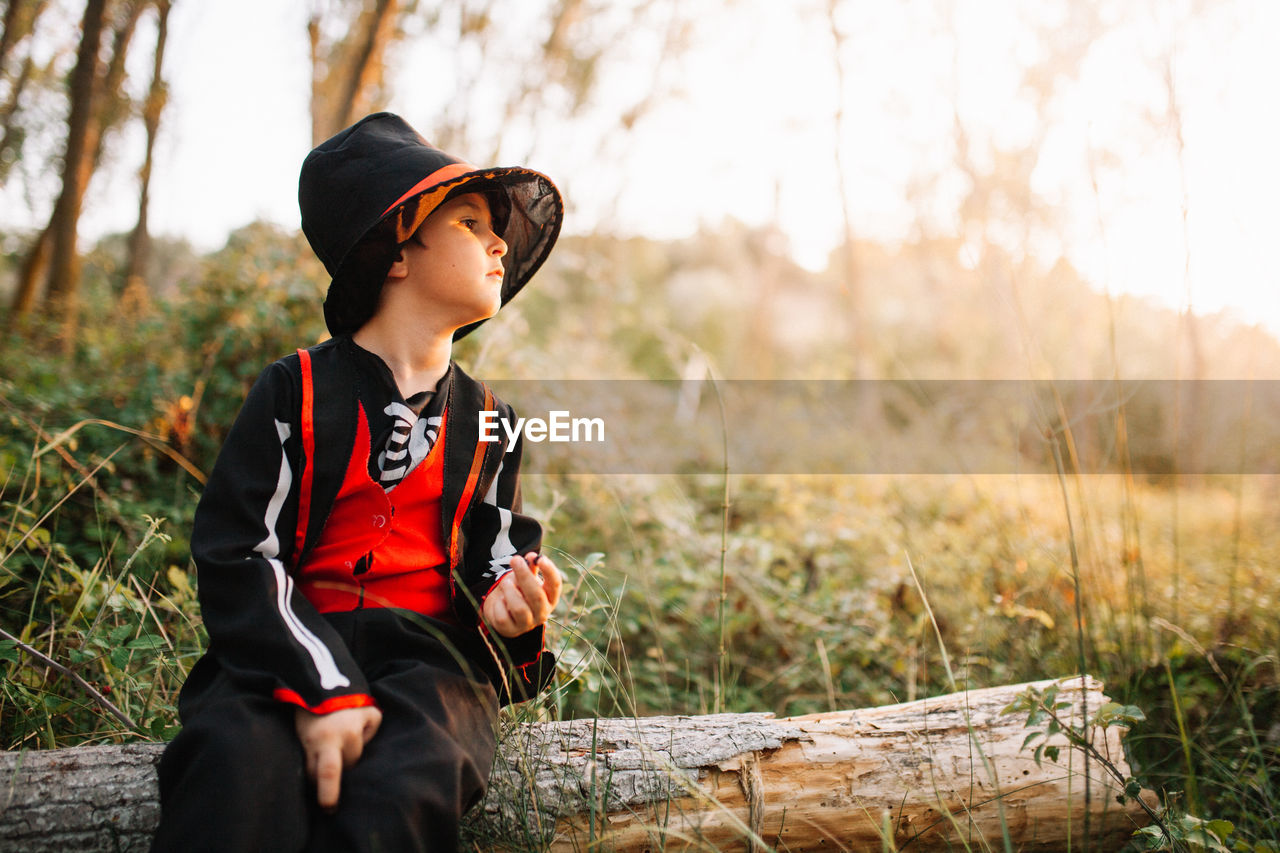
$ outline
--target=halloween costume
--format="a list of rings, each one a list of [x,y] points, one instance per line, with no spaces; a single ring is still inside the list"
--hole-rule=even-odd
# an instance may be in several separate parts
[[[336,849],[362,849],[354,840],[371,835],[387,846],[400,825],[367,804],[344,803],[342,815],[358,823],[345,827],[337,815],[317,815],[301,773],[292,716],[294,704],[320,713],[377,702],[387,722],[400,716],[437,726],[440,719],[462,724],[462,733],[423,732],[414,726],[381,729],[371,744],[402,740],[401,748],[372,750],[344,774],[344,802],[362,797],[352,779],[368,773],[382,788],[397,783],[396,801],[427,793],[437,800],[425,820],[436,843],[456,832],[456,818],[482,791],[494,748],[490,726],[500,698],[531,696],[553,672],[554,661],[542,649],[542,628],[509,641],[480,633],[476,606],[508,568],[511,555],[540,548],[540,525],[519,512],[519,446],[477,442],[480,406],[513,418],[512,410],[454,365],[441,383],[442,431],[421,462],[387,493],[373,482],[368,469],[379,448],[371,443],[366,412],[392,408],[394,387],[381,362],[343,336],[276,363],[263,372],[236,420],[199,505],[192,540],[210,649],[191,674],[179,704],[185,728],[166,753],[160,770],[167,817],[155,849],[233,849],[271,837],[270,849],[293,850],[311,834],[310,850],[335,838]],[[365,518],[360,499],[343,511],[357,470],[380,496],[393,496],[439,475],[438,548],[423,548],[424,560],[408,571],[323,559],[327,530],[370,555],[395,535],[392,513]],[[304,358],[312,378],[312,449],[307,454]],[[442,589],[442,607],[410,612],[425,592]],[[382,674],[389,670],[403,683],[391,693]],[[169,801],[192,804],[192,813],[182,816]],[[465,782],[455,791],[437,784],[440,778]],[[290,812],[312,819],[280,820],[285,804]],[[277,803],[269,819],[260,812],[263,801]],[[427,763],[406,773],[405,758]],[[429,562],[439,555],[453,567]]]
[[[431,147],[398,117],[377,113],[318,146],[305,163],[300,189],[304,231],[333,277],[324,313],[335,338],[269,365],[251,389],[199,501],[191,541],[210,650],[193,668],[178,703],[184,729],[166,750],[159,768],[163,814],[153,851],[455,850],[460,816],[482,795],[494,754],[493,719],[500,704],[533,696],[553,674],[555,660],[542,649],[543,628],[508,640],[486,631],[478,618],[482,601],[509,569],[511,557],[541,548],[541,526],[520,512],[520,441],[479,442],[479,412],[514,420],[513,411],[453,363],[420,414],[401,397],[388,367],[348,337],[372,315],[387,268],[382,265],[442,201],[461,191],[488,194],[510,249],[504,258],[503,303],[525,284],[550,251],[563,216],[559,195],[544,176],[522,169],[478,170]],[[320,714],[378,705],[383,721],[358,762],[343,771],[340,805],[332,815],[318,810],[293,720],[298,707]]]

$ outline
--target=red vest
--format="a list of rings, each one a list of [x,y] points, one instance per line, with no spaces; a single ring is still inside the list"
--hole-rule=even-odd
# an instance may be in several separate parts
[[[442,534],[441,511],[444,423],[427,457],[389,493],[369,476],[370,430],[362,404],[358,408],[355,443],[342,484],[318,540],[299,569],[299,588],[320,612],[350,611],[364,607],[388,607],[405,609],[450,622],[454,621],[449,596],[448,555]]]

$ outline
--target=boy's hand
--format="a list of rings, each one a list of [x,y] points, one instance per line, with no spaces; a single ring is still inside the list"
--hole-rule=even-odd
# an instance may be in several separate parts
[[[517,555],[511,558],[512,571],[505,575],[483,601],[482,614],[487,624],[501,636],[509,638],[516,637],[544,624],[558,602],[562,585],[562,576],[550,558],[530,553],[523,557]]]
[[[364,747],[372,738],[381,724],[382,714],[376,707],[368,706],[335,711],[327,714],[314,714],[300,707],[295,714],[295,726],[306,756],[307,774],[316,782],[318,804],[325,809],[335,809],[338,803],[342,770],[355,764],[362,754]]]

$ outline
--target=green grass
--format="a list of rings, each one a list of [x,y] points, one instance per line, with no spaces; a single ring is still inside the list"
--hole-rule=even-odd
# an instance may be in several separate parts
[[[1053,478],[734,478],[725,552],[724,655],[720,655],[722,485],[711,478],[547,477],[529,478],[526,504],[544,514],[570,580],[554,637],[564,667],[557,689],[544,702],[519,709],[524,719],[714,712],[768,710],[784,715],[893,703],[963,688],[1057,677],[1078,671],[1082,638],[1087,670],[1106,681],[1112,699],[1141,708],[1147,717],[1128,737],[1132,767],[1174,810],[1231,821],[1233,849],[1264,850],[1280,838],[1280,687],[1274,602],[1280,590],[1274,567],[1280,545],[1267,539],[1272,483],[1202,484],[1179,493],[1181,624],[1174,623],[1169,488],[1139,485],[1129,494],[1113,478],[1077,483],[1080,598],[1073,583],[1059,485]],[[6,547],[0,557],[0,627],[79,675],[135,723],[129,729],[78,682],[0,640],[0,714],[6,750],[171,736],[176,691],[203,642],[189,572],[170,560],[169,525],[139,515],[122,531],[100,518],[96,556],[83,541],[85,527],[62,520],[74,512],[103,512],[88,486],[47,460],[40,467],[11,453],[0,478]],[[1227,559],[1238,560],[1235,608],[1227,607]],[[79,470],[92,471],[102,459],[91,453],[75,457]],[[1130,540],[1119,518],[1130,512],[1142,524]]]
[[[1111,698],[1146,714],[1128,737],[1131,764],[1143,784],[1158,791],[1185,835],[1196,832],[1179,814],[1230,821],[1226,849],[1264,851],[1280,846],[1280,543],[1280,478],[1230,477],[1141,482],[1116,476],[676,477],[544,475],[526,479],[526,507],[547,522],[547,538],[570,580],[552,640],[563,662],[559,684],[545,699],[512,712],[520,719],[758,711],[788,715],[886,704],[966,688],[1053,678],[1085,670],[1106,681]],[[0,629],[59,666],[49,666],[11,640],[0,639],[0,749],[165,739],[172,734],[177,690],[204,643],[185,540],[200,483],[190,470],[205,470],[255,370],[299,338],[297,317],[315,298],[306,288],[272,290],[274,278],[292,275],[285,253],[263,270],[213,269],[210,290],[177,309],[136,321],[126,336],[106,326],[90,331],[73,372],[32,331],[0,346],[7,376],[0,380]],[[59,433],[91,419],[73,435],[53,447]]]
[[[1179,548],[1172,548],[1174,494],[1168,485],[1128,484],[1115,476],[1068,481],[1078,551],[1073,569],[1060,480],[1052,477],[852,478],[748,477],[733,480],[727,556],[727,661],[719,659],[719,484],[713,479],[640,478],[532,479],[528,501],[549,508],[557,542],[568,550],[616,543],[593,571],[594,587],[620,603],[574,614],[576,633],[591,639],[602,668],[564,684],[556,699],[558,715],[712,712],[717,674],[727,665],[725,711],[767,710],[787,715],[902,701],[952,690],[941,648],[949,651],[955,685],[977,687],[1063,676],[1085,669],[1106,681],[1111,699],[1147,713],[1128,738],[1133,768],[1175,810],[1230,820],[1237,849],[1264,849],[1279,837],[1280,729],[1275,608],[1280,582],[1275,572],[1280,544],[1273,541],[1275,484],[1260,478],[1186,484],[1177,494]],[[1174,559],[1180,560],[1180,607],[1174,604]],[[911,578],[908,554],[921,581]]]

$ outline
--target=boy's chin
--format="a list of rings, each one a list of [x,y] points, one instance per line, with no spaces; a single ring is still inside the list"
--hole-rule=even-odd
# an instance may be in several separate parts
[[[500,302],[487,309],[481,309],[474,314],[471,318],[459,324],[458,329],[478,322],[486,321],[496,316],[501,306]]]

